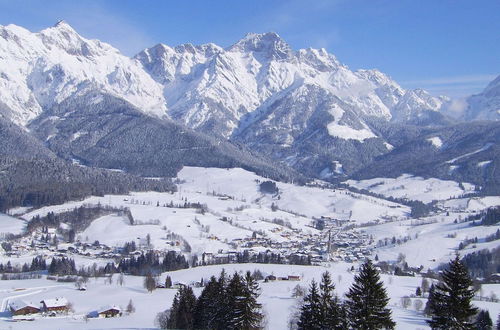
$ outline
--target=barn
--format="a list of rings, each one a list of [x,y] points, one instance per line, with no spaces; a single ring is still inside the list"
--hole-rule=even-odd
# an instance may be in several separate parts
[[[114,306],[108,306],[101,308],[98,312],[99,317],[107,318],[112,317],[121,316],[122,314],[121,308],[117,306],[113,305]]]
[[[31,303],[27,303],[22,300],[16,300],[9,303],[9,308],[13,316],[22,315],[35,314],[40,312],[40,308],[37,306]]]
[[[69,303],[67,299],[63,297],[58,297],[60,298],[48,299],[41,301],[42,309],[42,311],[47,312],[67,312],[69,309]]]

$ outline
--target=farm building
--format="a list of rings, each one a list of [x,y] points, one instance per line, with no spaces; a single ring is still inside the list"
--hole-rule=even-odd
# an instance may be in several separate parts
[[[21,300],[16,300],[9,303],[9,308],[12,314],[13,315],[17,316],[18,315],[22,315],[35,314],[40,312],[40,310],[39,306],[37,306],[31,303],[27,303]]]
[[[47,312],[67,312],[69,309],[69,303],[67,299],[66,298],[60,297],[61,298],[48,299],[41,301],[42,307],[42,311]]]
[[[103,317],[106,318],[120,316],[122,315],[122,312],[120,307],[113,305],[115,306],[108,306],[101,308],[98,312],[99,317]]]

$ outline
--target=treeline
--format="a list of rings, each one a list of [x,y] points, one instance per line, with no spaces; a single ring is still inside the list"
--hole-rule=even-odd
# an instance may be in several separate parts
[[[25,263],[21,266],[16,265],[12,265],[8,260],[6,264],[0,263],[0,273],[23,273],[41,271],[47,270],[47,266],[44,258],[40,256],[36,256],[38,257],[33,258],[31,264]]]
[[[153,251],[149,251],[138,256],[133,256],[129,258],[123,258],[119,262],[115,272],[120,272],[135,275],[143,276],[149,274],[159,274],[166,271],[172,271],[182,269],[189,268],[189,264],[184,256],[174,251],[167,252],[163,258],[157,253]]]
[[[53,258],[50,265],[48,269],[49,274],[54,275],[73,275],[77,273],[75,262],[73,259],[64,257],[60,257],[62,258]]]
[[[24,159],[0,156],[0,212],[5,212],[11,208],[19,206],[38,207],[63,203],[72,200],[78,200],[92,195],[99,196],[106,194],[126,194],[132,191],[146,191],[171,192],[177,189],[170,179],[151,180],[128,174],[102,169],[77,166],[58,159]]]
[[[248,250],[244,250],[243,252],[237,252],[234,257],[227,256],[223,257],[219,256],[216,260],[208,260],[203,253],[201,262],[196,261],[196,263],[203,266],[208,265],[220,264],[241,263],[250,263],[273,264],[282,264],[305,265],[311,265],[312,263],[310,255],[297,254],[293,254],[285,256],[279,253],[269,252],[262,252],[250,254]]]
[[[46,261],[42,256],[38,256],[33,259],[30,265],[26,263],[22,266],[14,265],[9,261],[5,264],[0,263],[0,273],[18,273],[38,271],[47,271],[51,275],[57,275],[61,276],[72,275],[76,275],[86,277],[98,277],[107,274],[122,273],[141,276],[152,274],[156,275],[166,271],[173,271],[181,269],[189,268],[189,264],[184,255],[179,254],[175,251],[169,251],[163,257],[158,253],[154,251],[149,251],[138,256],[123,258],[116,264],[112,262],[107,263],[104,267],[99,267],[95,264],[91,266],[77,268],[74,259],[66,257],[53,257],[48,267]]]
[[[254,277],[248,272],[243,276],[236,272],[229,278],[223,270],[218,278],[212,276],[197,299],[190,286],[182,286],[174,298],[171,309],[158,314],[156,321],[159,327],[163,329],[262,329],[264,318],[261,305],[257,301],[260,291],[259,285]]]
[[[375,193],[365,189],[359,189],[349,185],[343,184],[339,184],[338,186],[349,190],[358,193],[370,196],[377,198],[384,199],[396,203],[408,206],[411,208],[411,217],[416,218],[424,217],[429,215],[437,210],[436,203],[435,201],[428,203],[424,203],[420,201],[416,200],[411,200],[404,198],[396,198],[391,196],[387,196],[380,194]]]
[[[462,261],[467,267],[471,276],[474,278],[483,278],[489,282],[491,275],[500,273],[500,247],[496,247],[491,250],[486,249],[468,254],[463,257]]]
[[[472,221],[475,225],[480,219],[480,224],[483,225],[494,225],[499,223],[500,221],[500,207],[491,207],[486,210],[473,215],[469,216],[464,220],[467,221]]]
[[[74,241],[75,233],[86,230],[85,229],[90,225],[92,221],[100,217],[114,213],[122,214],[127,217],[132,225],[134,224],[133,218],[128,208],[120,207],[114,207],[106,205],[101,205],[100,203],[96,205],[83,205],[72,210],[59,213],[50,212],[46,215],[42,217],[39,215],[31,218],[27,225],[27,232],[31,233],[32,232],[39,228],[60,228],[60,224],[63,223],[70,225],[71,229],[67,232],[60,232],[65,235],[69,242]]]

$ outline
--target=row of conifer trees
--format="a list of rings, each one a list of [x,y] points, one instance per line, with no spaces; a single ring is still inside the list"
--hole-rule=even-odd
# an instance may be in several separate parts
[[[298,312],[291,317],[290,328],[301,330],[332,330],[355,329],[367,330],[384,329],[395,329],[396,323],[392,320],[391,311],[387,306],[389,300],[386,290],[374,265],[368,260],[361,267],[343,301],[335,294],[335,287],[329,273],[325,271],[319,284],[313,280],[304,296]],[[197,299],[190,287],[182,287],[175,296],[171,309],[159,314],[158,322],[162,329],[261,329],[264,325],[264,316],[261,305],[257,301],[260,291],[259,285],[248,271],[243,277],[237,273],[229,278],[223,270],[218,279],[213,276]],[[432,329],[479,329],[490,330],[494,328],[486,311],[479,311],[472,304],[474,293],[473,284],[466,267],[457,257],[450,262],[447,269],[443,271],[441,281],[431,287],[425,312],[429,318],[427,322]],[[500,329],[500,323],[496,329]]]
[[[218,279],[212,276],[197,299],[190,286],[181,287],[174,298],[171,309],[159,314],[157,320],[160,327],[165,329],[262,329],[264,319],[261,306],[257,301],[260,291],[259,285],[249,271],[243,276],[237,273],[228,277],[223,269]]]

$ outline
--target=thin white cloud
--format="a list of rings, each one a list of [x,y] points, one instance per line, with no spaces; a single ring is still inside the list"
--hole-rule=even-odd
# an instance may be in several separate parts
[[[488,74],[482,74],[478,75],[469,75],[463,76],[445,77],[417,80],[405,81],[401,84],[415,85],[419,84],[424,85],[446,85],[459,84],[482,83],[487,83],[491,81],[496,78],[496,75]]]
[[[460,98],[481,92],[487,85],[490,82],[498,76],[491,74],[478,74],[476,75],[453,76],[449,77],[440,77],[418,80],[404,81],[399,84],[406,88],[421,88],[429,92],[434,95],[445,95],[454,98]]]

